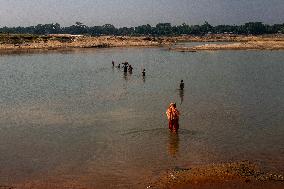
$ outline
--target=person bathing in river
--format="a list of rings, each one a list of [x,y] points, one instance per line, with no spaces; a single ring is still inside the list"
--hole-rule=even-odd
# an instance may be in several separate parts
[[[124,62],[122,63],[124,66],[128,66],[128,62]]]
[[[184,83],[182,79],[180,85],[180,90],[183,90],[184,88]]]
[[[124,72],[127,73],[128,67],[127,63],[126,65],[125,63],[123,67],[124,68]]]
[[[144,78],[146,73],[145,69],[143,69],[142,74],[142,75]]]
[[[131,74],[133,69],[133,68],[130,64],[128,70]]]
[[[169,107],[166,112],[167,117],[168,119],[169,125],[168,123],[169,127],[169,130],[173,132],[177,132],[179,128],[179,116],[180,114],[176,107],[176,104],[174,103],[170,103]]]
[[[127,73],[128,67],[128,62],[123,62],[122,65],[123,63],[124,72]]]

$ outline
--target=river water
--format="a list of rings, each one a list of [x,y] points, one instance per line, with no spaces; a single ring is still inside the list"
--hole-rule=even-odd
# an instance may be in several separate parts
[[[259,163],[268,170],[284,172],[284,62],[284,51],[207,51],[191,53],[174,52],[159,48],[114,48],[112,49],[94,49],[7,54],[0,54],[0,185],[15,186],[23,188],[144,188],[158,174],[165,170],[177,167],[189,167],[193,165],[244,160],[248,160]],[[165,111],[170,102],[176,102],[181,113],[179,134],[172,134],[168,131]],[[134,67],[133,74],[124,74],[122,69],[112,68],[112,59],[117,63],[127,61]],[[185,83],[185,90],[179,92],[178,88],[181,78]],[[142,68],[146,68],[146,77],[141,76]]]

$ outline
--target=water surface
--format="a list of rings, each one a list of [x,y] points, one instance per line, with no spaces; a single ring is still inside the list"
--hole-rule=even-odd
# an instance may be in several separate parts
[[[259,163],[268,169],[284,172],[284,146],[283,142],[284,134],[284,81],[284,51],[229,51],[182,53],[156,48],[115,48],[98,50],[93,49],[58,52],[0,55],[0,185],[15,185],[23,188],[33,186],[40,188],[60,188],[65,187],[86,188],[124,188],[129,187],[144,188],[153,177],[162,171],[171,168],[218,162],[225,162],[241,160],[250,160]],[[176,102],[181,113],[179,134],[175,135],[168,132],[165,112],[169,102]],[[134,67],[133,74],[124,74],[122,69],[112,68],[111,63],[112,59],[117,63],[127,61]],[[185,83],[185,90],[179,92],[178,88],[181,78]],[[142,68],[146,68],[146,78],[141,77]]]

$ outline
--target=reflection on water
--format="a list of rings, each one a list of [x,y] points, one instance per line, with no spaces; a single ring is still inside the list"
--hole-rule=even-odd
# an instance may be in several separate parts
[[[184,88],[183,90],[179,89],[180,103],[181,105],[183,103],[184,97]]]
[[[146,76],[142,76],[142,80],[144,84],[146,80]]]
[[[199,164],[246,159],[260,162],[271,169],[284,170],[283,126],[284,92],[283,86],[284,70],[283,60],[284,56],[282,51],[230,51],[182,53],[157,49],[131,49],[76,50],[63,53],[54,51],[47,53],[1,55],[0,68],[0,185],[18,184],[22,188],[45,188],[116,188],[144,188],[149,178],[163,170],[189,164]],[[168,132],[165,110],[170,102],[180,102],[180,129],[178,135]],[[111,68],[112,59],[116,62],[128,61],[134,67],[133,72],[124,74],[122,69]],[[176,90],[181,77],[188,84],[185,91]],[[141,72],[142,67],[147,69],[147,83]]]
[[[128,72],[123,72],[123,77],[125,80],[126,82],[128,80],[127,73]]]
[[[179,148],[179,137],[178,133],[170,132],[169,131],[168,147],[168,152],[170,156],[176,158],[178,154]]]

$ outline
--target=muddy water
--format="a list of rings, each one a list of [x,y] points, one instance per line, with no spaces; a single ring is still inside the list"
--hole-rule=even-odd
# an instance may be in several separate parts
[[[182,53],[152,48],[143,49],[137,48],[131,49],[81,50],[58,52],[0,55],[0,186],[16,186],[20,188],[144,188],[155,175],[166,169],[207,163],[249,160],[259,163],[267,169],[283,172],[284,152],[284,80],[284,51],[229,51]],[[180,130],[177,136],[168,132],[165,111],[171,101],[175,101],[182,114],[180,120]],[[112,68],[111,63],[112,59],[117,63],[127,61],[134,67],[133,74],[124,74],[122,69]],[[185,83],[185,91],[179,91],[178,87],[181,78]],[[146,78],[141,77],[142,67],[146,69]]]

